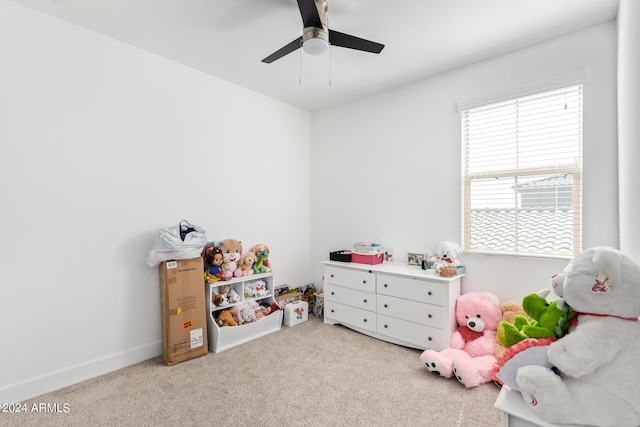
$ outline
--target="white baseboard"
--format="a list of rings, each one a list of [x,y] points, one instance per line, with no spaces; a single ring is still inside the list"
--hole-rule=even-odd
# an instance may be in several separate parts
[[[0,403],[16,403],[31,399],[36,397],[113,371],[162,355],[162,341],[150,344],[82,364],[70,367],[0,389]]]

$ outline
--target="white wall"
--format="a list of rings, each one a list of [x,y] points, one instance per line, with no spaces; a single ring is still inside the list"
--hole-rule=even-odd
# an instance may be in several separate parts
[[[599,245],[618,246],[616,111],[616,23],[611,22],[497,57],[354,102],[312,114],[312,204],[312,265],[315,280],[320,286],[322,274],[321,261],[328,259],[328,251],[349,248],[356,241],[374,241],[393,248],[396,258],[404,256],[408,252],[435,251],[440,240],[460,241],[460,117],[456,107],[457,102],[514,90],[581,70],[587,71],[588,79],[584,86],[584,248]],[[550,276],[560,271],[567,264],[566,260],[463,254],[459,257],[467,268],[462,291],[494,290],[502,300],[512,299],[519,302],[525,294],[547,287]]]
[[[619,159],[620,169],[619,174],[620,196],[620,249],[636,260],[640,260],[640,222],[637,215],[640,210],[640,197],[638,197],[640,186],[640,174],[638,174],[638,166],[640,159],[640,107],[640,50],[640,2],[635,0],[621,0],[618,15],[618,41],[619,47],[618,76],[618,116],[619,138]]]
[[[211,239],[238,238],[248,244],[266,242],[271,246],[277,284],[321,283],[321,264],[329,251],[349,247],[357,240],[372,240],[391,246],[399,257],[408,251],[434,250],[438,240],[459,240],[460,124],[455,102],[512,89],[579,69],[587,69],[590,78],[585,87],[585,247],[604,244],[618,246],[616,119],[615,96],[616,28],[613,22],[460,69],[313,115],[107,38],[32,11],[7,0],[0,0],[0,219],[5,226],[0,253],[3,281],[0,292],[3,347],[0,356],[0,402],[14,402],[161,354],[157,271],[144,264],[156,230],[185,218],[206,228]],[[520,299],[523,294],[545,287],[549,276],[565,266],[565,261],[463,254],[468,271],[463,290],[494,289],[502,299]]]
[[[157,230],[185,218],[205,228],[210,239],[236,238],[248,245],[264,242],[270,246],[276,284],[300,285],[310,280],[310,113],[238,87],[132,47],[4,0],[0,0],[0,221],[3,226],[0,250],[1,300],[0,402],[14,402],[161,354],[161,335],[158,270],[146,267],[147,254]]]

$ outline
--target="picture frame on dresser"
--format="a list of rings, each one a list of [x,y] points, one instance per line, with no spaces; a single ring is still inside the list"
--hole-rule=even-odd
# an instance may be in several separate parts
[[[422,264],[425,258],[425,255],[421,253],[407,253],[407,265],[418,266],[422,266]]]

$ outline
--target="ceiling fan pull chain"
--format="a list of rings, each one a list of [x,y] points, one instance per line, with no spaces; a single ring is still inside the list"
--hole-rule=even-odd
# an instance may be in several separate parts
[[[302,85],[302,49],[299,49],[300,53],[299,70],[299,85]],[[302,46],[302,41],[301,44]]]
[[[330,44],[329,49],[329,85],[331,88],[332,84],[332,49]]]
[[[329,38],[328,48],[329,46],[329,85],[331,88],[332,84],[332,48],[331,41]],[[329,20],[327,16],[327,24],[327,28],[329,25]],[[328,5],[326,5],[326,8],[328,8]]]

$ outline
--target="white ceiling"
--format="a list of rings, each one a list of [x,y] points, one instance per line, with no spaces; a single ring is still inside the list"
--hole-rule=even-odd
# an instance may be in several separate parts
[[[454,68],[615,18],[619,0],[328,0],[328,28],[385,44],[384,50],[378,55],[336,47],[332,48],[329,55],[317,57],[301,54],[299,50],[271,64],[261,63],[262,59],[302,34],[301,18],[296,0],[13,0],[19,3],[90,29],[234,83],[311,111],[320,109],[414,81]]]

